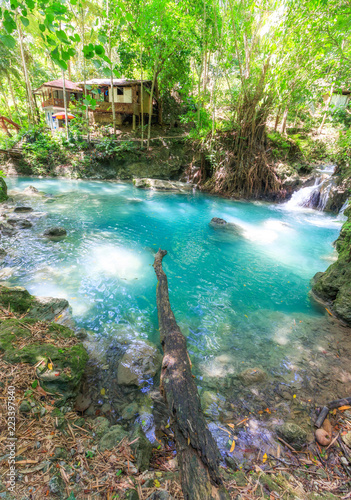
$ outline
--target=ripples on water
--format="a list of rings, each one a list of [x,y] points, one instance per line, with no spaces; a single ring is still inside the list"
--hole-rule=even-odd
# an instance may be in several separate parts
[[[20,232],[9,251],[12,256],[7,265],[14,265],[17,269],[10,281],[27,287],[33,294],[67,298],[72,306],[74,316],[79,325],[104,336],[112,335],[117,323],[119,331],[124,326],[138,336],[158,342],[158,328],[156,302],[156,280],[152,266],[155,251],[160,247],[168,250],[164,265],[169,281],[171,303],[176,317],[188,340],[189,350],[201,373],[206,369],[214,374],[228,364],[234,369],[245,364],[258,364],[269,370],[283,369],[289,350],[295,349],[293,342],[293,326],[303,318],[320,316],[321,312],[312,305],[308,296],[310,280],[316,272],[325,270],[333,257],[333,245],[342,224],[335,217],[310,210],[289,211],[286,207],[262,203],[237,202],[200,194],[179,194],[140,190],[127,183],[26,179],[8,179],[9,188],[21,190],[30,185],[55,196],[55,203],[44,203],[45,199],[33,197],[28,202],[35,210],[47,212],[47,217],[39,220],[32,229]],[[243,237],[209,226],[212,217],[220,217],[240,225],[243,230]],[[68,230],[68,237],[60,242],[46,241],[39,236],[48,226],[62,225]],[[230,358],[221,364],[224,353]]]

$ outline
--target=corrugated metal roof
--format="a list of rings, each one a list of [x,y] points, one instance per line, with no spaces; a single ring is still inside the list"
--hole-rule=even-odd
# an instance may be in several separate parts
[[[113,79],[113,85],[116,86],[126,86],[134,84],[140,84],[142,80],[137,80],[117,79]],[[108,78],[104,79],[95,79],[87,80],[85,83],[88,85],[109,86],[111,85],[111,80]],[[151,80],[143,80],[143,83],[151,83]],[[84,85],[84,82],[80,82],[77,84],[81,85]]]
[[[43,87],[48,88],[52,88],[63,89],[63,79],[57,79],[57,80],[46,82],[41,85],[39,88],[33,91],[36,92],[43,88]],[[65,80],[65,87],[67,91],[83,91],[83,89],[78,86],[79,85],[69,80]]]

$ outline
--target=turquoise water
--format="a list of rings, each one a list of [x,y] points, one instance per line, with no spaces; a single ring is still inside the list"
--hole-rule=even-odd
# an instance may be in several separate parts
[[[22,190],[29,185],[56,197],[54,203],[45,203],[46,198],[29,198],[23,203],[49,215],[39,219],[31,229],[21,231],[11,245],[10,256],[5,265],[17,268],[10,283],[24,285],[35,295],[64,297],[69,300],[77,323],[100,336],[113,336],[116,331],[127,331],[131,335],[158,341],[158,328],[156,304],[156,280],[152,266],[155,251],[160,247],[168,251],[163,264],[168,276],[171,302],[176,318],[188,339],[189,350],[200,372],[205,375],[206,370],[216,373],[225,356],[231,356],[229,364],[256,363],[271,371],[285,365],[293,333],[291,325],[322,314],[309,300],[310,280],[316,272],[325,270],[334,258],[332,243],[338,235],[341,225],[334,216],[310,210],[290,210],[284,205],[232,201],[198,193],[182,194],[140,190],[127,183],[119,183],[19,178],[7,180],[10,189]],[[241,226],[244,233],[240,236],[209,226],[212,217],[220,217]],[[47,241],[40,236],[46,228],[57,225],[64,226],[69,236],[61,242]],[[207,369],[200,369],[205,360]],[[212,366],[211,359],[219,362]]]

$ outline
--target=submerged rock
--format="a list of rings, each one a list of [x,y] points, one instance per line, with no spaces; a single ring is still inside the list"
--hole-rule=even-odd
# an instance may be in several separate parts
[[[222,229],[229,233],[231,233],[239,235],[243,235],[243,229],[238,225],[234,223],[228,222],[221,218],[216,217],[212,218],[209,225],[216,229]]]
[[[246,386],[247,386],[263,382],[267,379],[267,374],[262,369],[258,368],[249,368],[240,373],[238,376],[242,383]]]
[[[54,228],[50,228],[44,231],[43,235],[49,239],[53,240],[58,241],[66,237],[67,236],[67,232],[64,228],[60,227],[52,227]]]
[[[25,206],[19,206],[14,209],[14,213],[26,213],[33,212],[33,208]]]
[[[38,189],[33,186],[29,185],[31,186],[26,187],[23,191],[23,193],[27,195],[38,196],[42,195],[42,193],[40,193]]]
[[[118,365],[117,376],[118,385],[135,385],[140,386],[151,378],[155,376],[161,365],[162,359],[162,355],[155,345],[147,341],[140,340],[133,343],[127,348]]]
[[[7,221],[9,224],[14,225],[18,228],[24,229],[32,227],[33,225],[29,220],[21,218],[16,218],[12,217],[7,220]]]
[[[210,224],[215,225],[226,225],[227,223],[227,221],[221,218],[219,218],[215,217],[211,219]]]
[[[296,450],[300,450],[306,442],[307,438],[307,432],[295,423],[291,422],[287,422],[275,428],[278,435],[288,443],[292,445]]]
[[[219,397],[215,392],[208,391],[204,391],[200,397],[202,410],[205,415],[212,418],[214,420],[218,419],[220,413],[225,402],[224,398]]]

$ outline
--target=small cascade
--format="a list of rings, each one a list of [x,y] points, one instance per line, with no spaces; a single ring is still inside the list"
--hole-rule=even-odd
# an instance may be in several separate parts
[[[345,210],[348,208],[349,204],[349,199],[347,199],[344,203],[339,212],[337,219],[343,221],[344,221],[348,218],[344,215]]]
[[[327,205],[331,190],[334,185],[334,180],[332,177],[335,167],[333,166],[328,166],[318,171],[321,175],[315,179],[314,185],[302,188],[294,193],[289,201],[285,205],[287,209],[311,208],[323,211]]]

